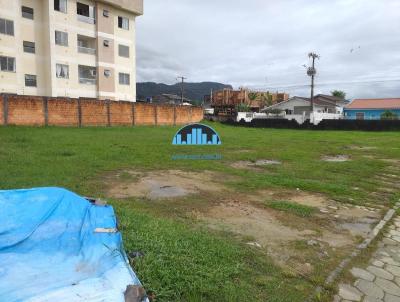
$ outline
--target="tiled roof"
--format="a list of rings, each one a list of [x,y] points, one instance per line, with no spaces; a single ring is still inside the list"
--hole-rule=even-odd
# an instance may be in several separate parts
[[[350,104],[345,107],[347,109],[400,109],[400,98],[383,98],[381,99],[354,99]]]

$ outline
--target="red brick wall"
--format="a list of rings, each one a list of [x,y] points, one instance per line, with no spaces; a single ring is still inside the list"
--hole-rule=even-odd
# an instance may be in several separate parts
[[[155,116],[155,107],[154,105],[138,103],[136,104],[135,105],[135,125],[155,125],[156,121]]]
[[[48,100],[48,125],[59,126],[79,126],[78,109],[78,101],[75,99],[67,99],[53,98]]]
[[[8,96],[8,125],[25,125],[40,126],[45,124],[44,112],[43,99],[40,97],[25,97],[21,98],[20,96]]]
[[[82,119],[82,126],[108,126],[107,107],[106,101],[85,99],[80,99]]]
[[[133,123],[132,118],[133,117],[132,110],[132,103],[128,102],[111,102],[110,105],[110,115],[111,125],[118,126],[132,126]]]
[[[202,108],[200,107],[191,107],[192,111],[191,123],[192,122],[197,122],[202,121],[204,117],[204,113]]]
[[[203,111],[201,107],[176,106],[176,120],[174,117],[174,106],[124,102],[112,102],[108,105],[107,101],[91,99],[48,98],[47,103],[47,119],[48,125],[61,126],[79,126],[79,103],[81,107],[81,126],[106,126],[110,123],[111,126],[129,126],[133,125],[133,116],[132,107],[134,107],[134,125],[141,125],[181,125],[189,123],[200,122],[203,118]],[[25,96],[8,95],[8,124],[15,125],[28,125],[41,126],[45,125],[45,103],[43,97]],[[4,125],[3,112],[3,98],[0,94],[0,125]]]
[[[157,106],[157,125],[174,125],[174,106],[160,105],[161,106]]]
[[[185,106],[180,106],[176,108],[176,124],[179,125],[187,124],[195,121],[191,118],[191,107]]]

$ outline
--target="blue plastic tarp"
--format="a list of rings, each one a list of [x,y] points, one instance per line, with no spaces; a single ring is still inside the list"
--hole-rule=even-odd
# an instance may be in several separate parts
[[[128,285],[140,285],[139,280],[128,264],[122,245],[121,233],[115,231],[117,226],[115,215],[112,206],[98,206],[67,190],[58,188],[39,188],[35,189],[4,191],[0,191],[0,302],[11,302],[23,301],[36,302],[49,302],[94,301],[120,302],[124,301],[124,293]]]

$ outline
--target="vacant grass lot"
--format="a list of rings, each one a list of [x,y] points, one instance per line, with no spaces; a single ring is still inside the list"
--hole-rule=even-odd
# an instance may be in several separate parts
[[[339,202],[361,205],[369,203],[389,206],[399,195],[386,193],[382,198],[376,198],[380,185],[373,176],[384,173],[398,175],[399,171],[394,168],[400,158],[400,133],[309,131],[236,128],[219,124],[211,124],[220,134],[223,146],[189,147],[175,147],[170,144],[178,127],[94,128],[46,128],[0,127],[0,189],[9,189],[46,186],[62,186],[83,195],[104,197],[105,175],[119,170],[130,169],[139,171],[168,170],[199,171],[213,171],[226,176],[225,185],[239,194],[245,194],[264,189],[289,189],[320,193]],[[142,251],[146,256],[135,261],[134,266],[146,288],[155,292],[158,301],[304,301],[316,285],[321,283],[335,261],[326,266],[323,262],[313,275],[307,277],[286,270],[275,264],[264,251],[244,244],[241,240],[229,233],[208,229],[184,213],[188,203],[206,207],[208,202],[207,195],[192,199],[188,198],[182,203],[151,202],[141,199],[111,200],[119,217],[127,251]],[[306,220],[316,209],[294,204],[288,201],[271,200],[264,203],[265,207],[284,215],[294,215]],[[221,153],[224,159],[216,161],[183,161],[170,159],[175,154],[210,154]],[[258,159],[278,160],[283,164],[254,169],[236,169],[231,164],[240,161],[253,162]],[[322,156],[348,155],[352,160],[339,163],[321,161]]]

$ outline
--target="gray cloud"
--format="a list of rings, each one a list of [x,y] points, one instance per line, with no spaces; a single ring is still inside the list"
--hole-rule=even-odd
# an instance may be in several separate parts
[[[328,93],[334,89],[344,89],[350,97],[361,97],[400,96],[400,0],[244,0],[145,0],[145,15],[137,19],[137,41],[138,81],[150,81],[174,83],[178,75],[185,75],[191,82],[200,81],[217,81],[231,84],[236,87],[245,86],[256,89],[286,90],[292,94],[308,95],[309,80],[302,65],[309,64],[307,53],[314,50],[322,56],[317,63],[318,74],[317,81],[317,92]]]

